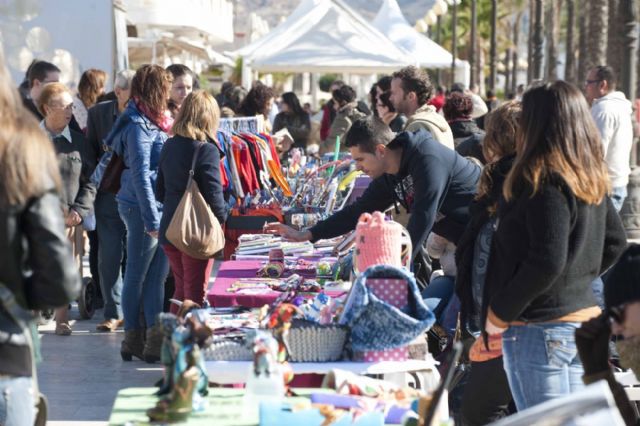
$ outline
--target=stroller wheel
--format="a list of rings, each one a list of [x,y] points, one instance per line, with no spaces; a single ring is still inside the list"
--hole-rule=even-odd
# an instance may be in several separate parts
[[[78,307],[80,315],[82,319],[91,319],[95,312],[95,308],[96,290],[94,282],[91,278],[83,278],[82,288],[78,300]]]

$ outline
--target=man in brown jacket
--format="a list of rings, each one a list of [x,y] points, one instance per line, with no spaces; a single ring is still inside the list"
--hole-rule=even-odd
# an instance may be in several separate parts
[[[408,131],[414,131],[423,128],[430,132],[437,141],[454,150],[454,142],[451,130],[445,119],[436,112],[436,107],[427,104],[433,95],[434,89],[427,72],[413,66],[408,66],[396,72],[392,75],[390,100],[398,113],[405,115],[408,119],[403,130]]]

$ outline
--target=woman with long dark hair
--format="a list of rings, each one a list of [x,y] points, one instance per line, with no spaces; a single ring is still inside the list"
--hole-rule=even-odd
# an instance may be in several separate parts
[[[281,112],[277,114],[274,121],[273,130],[274,133],[283,128],[287,129],[291,135],[294,141],[293,147],[299,147],[305,150],[309,136],[311,127],[309,114],[307,114],[301,106],[298,97],[292,92],[285,92],[282,96]]]
[[[600,314],[591,289],[591,282],[610,267],[626,246],[626,237],[619,217],[608,196],[611,190],[601,142],[584,96],[576,87],[561,80],[530,88],[523,96],[521,120],[516,145],[517,156],[504,184],[503,197],[499,204],[486,280],[489,305],[481,317],[485,332],[490,335],[504,332],[502,339],[504,366],[517,409],[521,410],[582,388],[583,368],[575,345],[575,331],[581,323]]]
[[[158,65],[145,65],[138,69],[131,83],[131,99],[104,143],[122,158],[126,167],[121,176],[121,187],[117,195],[118,210],[127,230],[127,259],[122,294],[122,306],[124,319],[125,337],[121,346],[121,359],[129,361],[133,355],[150,363],[159,360],[163,336],[159,328],[155,326],[156,317],[163,309],[164,284],[169,268],[167,259],[158,242],[162,204],[156,200],[155,191],[160,153],[173,121],[166,108],[173,76]],[[144,325],[140,321],[140,311],[144,310]]]

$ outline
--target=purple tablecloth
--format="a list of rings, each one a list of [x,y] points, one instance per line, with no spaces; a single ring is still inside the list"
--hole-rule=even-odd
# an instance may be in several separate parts
[[[238,305],[248,307],[261,307],[265,305],[274,302],[281,293],[273,290],[263,294],[244,294],[241,292],[228,292],[227,290],[236,281],[241,278],[255,278],[257,270],[261,267],[262,261],[236,261],[230,260],[222,263],[214,282],[207,294],[207,299],[212,307],[228,307]],[[327,292],[328,295],[333,296],[340,294],[340,292]]]

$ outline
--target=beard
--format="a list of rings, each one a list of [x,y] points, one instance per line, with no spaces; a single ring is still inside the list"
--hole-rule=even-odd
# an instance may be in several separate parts
[[[617,350],[620,358],[620,363],[622,367],[631,369],[638,380],[640,380],[640,336],[636,336],[634,337],[617,341],[615,344]]]

